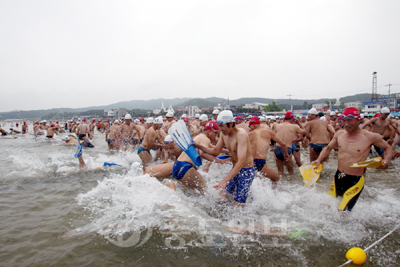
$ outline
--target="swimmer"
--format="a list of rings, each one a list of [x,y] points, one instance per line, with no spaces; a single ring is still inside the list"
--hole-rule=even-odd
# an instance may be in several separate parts
[[[163,125],[162,130],[163,128],[164,132],[168,133],[169,128],[173,125],[172,124],[176,122],[174,118],[174,113],[172,111],[168,111],[166,115],[165,114],[166,120],[166,121]]]
[[[163,163],[167,163],[168,161],[168,159],[170,159],[174,161],[181,155],[182,151],[175,143],[170,135],[166,135],[166,136],[164,139],[164,148],[163,146],[164,159]]]
[[[20,134],[22,132],[17,130],[16,130],[12,128],[10,128],[10,133],[8,134],[15,134],[13,133],[17,134]]]
[[[193,139],[196,135],[197,135],[198,131],[196,127],[194,127],[196,126],[190,123],[190,119],[186,117],[186,118],[183,119],[183,120],[185,123]]]
[[[54,124],[51,124],[50,127],[47,128],[47,132],[46,137],[47,140],[54,139],[53,137],[55,133],[57,136],[58,132],[57,134],[57,129]]]
[[[245,130],[240,128],[236,128],[232,112],[229,110],[225,110],[220,112],[217,118],[217,122],[222,134],[221,135],[216,146],[211,148],[198,144],[194,141],[194,145],[206,153],[216,156],[221,153],[222,149],[225,147],[229,150],[232,156],[232,161],[234,166],[231,170],[219,184],[214,186],[215,189],[222,189],[219,194],[222,196],[227,197],[235,192],[234,203],[235,206],[244,207],[252,183],[255,175],[254,165],[249,136]]]
[[[308,111],[308,116],[309,122],[305,125],[306,136],[310,141],[309,154],[310,158],[310,162],[311,162],[317,159],[323,148],[325,148],[333,137],[335,133],[334,129],[328,125],[326,121],[317,118],[317,112],[315,108],[313,108]]]
[[[94,130],[96,125],[95,124],[95,119],[92,119],[91,123],[89,125],[89,138],[91,141],[94,137]]]
[[[84,140],[89,142],[89,140],[87,136],[90,132],[89,129],[89,125],[87,123],[85,117],[84,119],[83,117],[82,122],[77,128],[77,132],[79,139],[80,140]]]
[[[62,141],[66,142],[64,143],[66,144],[70,144],[74,145],[78,144],[78,140],[77,139],[74,135],[70,134],[69,135],[63,138]]]
[[[216,120],[219,114],[219,110],[218,109],[214,109],[216,110],[213,110],[212,115],[213,116],[212,119],[213,121],[217,121]]]
[[[332,149],[338,146],[338,165],[336,173],[328,193],[334,197],[343,197],[339,209],[343,211],[351,211],[356,203],[364,187],[364,178],[365,168],[356,168],[348,167],[353,163],[365,161],[369,155],[371,144],[383,149],[385,158],[383,165],[379,168],[387,168],[392,157],[392,150],[386,141],[383,140],[379,134],[364,130],[359,127],[360,111],[354,107],[350,107],[345,109],[341,117],[344,124],[344,130],[338,131],[328,145],[320,154],[317,160],[313,162],[317,167],[321,164],[322,160],[326,158]]]
[[[201,134],[204,130],[204,128],[208,121],[208,116],[206,114],[202,114],[199,118],[199,126],[197,128],[197,134]]]
[[[107,143],[110,150],[116,149],[117,151],[119,148],[119,142],[118,142],[120,131],[120,122],[119,120],[115,120],[113,125],[108,129],[105,132],[105,140]]]
[[[241,128],[245,130],[248,134],[250,131],[250,130],[247,124],[245,122],[244,124],[244,119],[242,115],[238,115],[235,120],[236,124],[237,129],[238,128]]]
[[[162,118],[159,117],[153,120],[153,118],[148,118],[148,125],[152,125],[146,132],[142,143],[139,148],[137,152],[142,161],[143,164],[146,164],[152,161],[152,156],[149,151],[153,148],[158,148],[163,146],[163,139],[158,139],[158,132],[162,126],[163,122]]]
[[[22,134],[26,134],[28,131],[28,126],[25,121],[24,123],[23,121],[22,130]]]
[[[252,154],[253,156],[255,169],[263,175],[271,180],[273,184],[277,184],[280,178],[279,174],[273,169],[266,165],[266,159],[271,139],[273,140],[281,146],[284,152],[284,158],[287,160],[289,157],[286,147],[285,143],[281,139],[277,137],[275,133],[269,130],[263,129],[261,128],[260,121],[258,117],[254,116],[249,122],[249,126],[250,130],[249,136],[252,149]]]
[[[128,144],[131,143],[131,142],[134,130],[135,132],[136,127],[132,122],[132,118],[130,114],[126,114],[125,117],[124,123],[121,124],[120,129],[119,138],[118,140],[120,148],[123,148],[124,150],[128,149]],[[138,139],[137,142],[135,143],[138,143]]]
[[[290,111],[285,113],[284,122],[280,124],[275,125],[276,133],[277,137],[281,139],[285,143],[286,147],[289,157],[287,160],[284,157],[285,154],[282,147],[278,144],[275,146],[274,151],[276,163],[279,175],[283,174],[284,170],[284,165],[286,165],[289,174],[294,174],[292,156],[292,141],[298,139],[299,134],[303,136],[306,132],[302,127],[302,126],[298,120],[294,120],[294,114]],[[296,124],[292,124],[292,120],[296,122]]]

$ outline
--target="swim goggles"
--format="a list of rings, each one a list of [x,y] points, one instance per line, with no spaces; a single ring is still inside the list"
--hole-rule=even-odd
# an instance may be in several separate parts
[[[352,115],[353,114],[346,115],[342,115],[344,114],[340,115],[340,118],[343,119],[345,118],[350,119],[354,119],[354,118],[358,119],[360,117],[356,116]]]

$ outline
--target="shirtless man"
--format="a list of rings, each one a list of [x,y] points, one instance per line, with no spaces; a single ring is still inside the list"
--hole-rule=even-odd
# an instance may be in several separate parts
[[[133,133],[132,140],[133,138],[133,143],[137,144],[141,144],[142,143],[145,132],[145,127],[141,124],[139,119],[135,119],[134,121],[135,127],[135,131]]]
[[[40,129],[42,130],[46,130],[47,132],[47,128],[50,126],[46,125],[47,121],[45,120],[43,120],[40,125]]]
[[[166,115],[166,121],[163,125],[162,130],[163,128],[164,132],[168,133],[168,131],[172,124],[176,122],[174,118],[174,113],[172,111],[168,111]]]
[[[330,117],[329,124],[335,129],[337,122],[337,116],[336,112],[332,111],[330,113]]]
[[[74,145],[78,144],[78,141],[74,135],[70,134],[69,135],[63,138],[62,140],[67,144],[72,144]]]
[[[4,129],[0,128],[1,137],[2,136],[7,136],[7,133]]]
[[[264,116],[260,116],[259,118],[260,122],[260,126],[261,128],[266,130],[270,130],[270,128],[267,124],[266,119]]]
[[[379,168],[387,168],[392,157],[392,148],[382,138],[379,134],[363,130],[359,127],[360,111],[353,107],[350,107],[345,109],[341,117],[344,124],[344,130],[338,131],[328,145],[321,153],[317,160],[313,162],[317,166],[327,157],[333,148],[339,147],[338,154],[338,168],[331,186],[328,193],[334,197],[343,197],[338,208],[343,211],[351,211],[354,206],[364,187],[364,175],[366,168],[353,168],[348,166],[354,163],[366,160],[369,154],[371,145],[377,146],[383,149],[385,158],[383,165]]]
[[[194,145],[206,153],[217,156],[225,146],[229,150],[232,156],[232,161],[234,166],[232,169],[219,184],[214,186],[215,189],[221,189],[224,191],[220,191],[220,195],[227,197],[236,190],[236,193],[234,199],[234,205],[244,207],[252,183],[254,179],[255,173],[254,165],[249,136],[245,130],[240,128],[236,128],[232,112],[229,110],[225,110],[220,112],[217,118],[217,122],[222,133],[216,146],[212,148],[207,147],[203,145],[199,145],[195,141]]]
[[[247,124],[245,122],[244,124],[244,119],[242,115],[238,115],[235,120],[236,124],[237,129],[238,128],[241,128],[245,130],[248,134],[250,131],[250,130]]]
[[[294,118],[294,114],[290,111],[285,113],[284,122],[275,126],[276,132],[277,137],[283,141],[286,146],[289,156],[288,160],[285,160],[285,154],[283,148],[278,144],[275,146],[274,151],[276,163],[278,170],[278,174],[283,174],[285,164],[289,173],[290,174],[294,174],[293,168],[292,153],[292,144],[293,140],[298,139],[299,134],[303,135],[307,132],[300,127],[302,127],[298,120],[296,120],[296,124],[291,124]]]
[[[335,132],[331,126],[330,128],[326,121],[317,118],[316,114],[316,110],[313,108],[309,110],[308,115],[309,122],[305,126],[306,133],[306,137],[310,140],[310,146],[309,150],[310,162],[316,160],[321,152],[323,148],[327,146],[330,140],[332,139]]]
[[[200,114],[196,113],[195,115],[195,119],[190,123],[193,125],[198,129],[200,127],[200,123],[199,118],[200,118]]]
[[[189,131],[192,137],[192,138],[196,136],[198,132],[197,128],[192,124],[190,123],[190,119],[188,118],[184,118],[183,120],[188,128]]]
[[[385,107],[381,109],[381,115],[373,118],[362,125],[361,128],[362,129],[366,128],[367,126],[371,126],[371,132],[380,134],[382,139],[386,141],[390,145],[392,145],[394,141],[394,136],[396,132],[395,127],[397,128],[396,126],[392,126],[390,121],[387,119],[390,113],[390,112],[389,108]],[[383,155],[384,156],[382,151],[376,146],[375,145],[375,149],[379,156]]]
[[[58,132],[57,134],[57,129],[54,124],[51,124],[50,127],[47,128],[47,132],[46,137],[48,140],[53,139],[54,139],[53,137],[55,133],[57,136]]]
[[[133,132],[136,128],[134,124],[132,122],[132,118],[130,114],[127,114],[126,113],[124,122],[120,127],[119,139],[118,139],[120,147],[124,148],[125,150],[128,148],[128,144],[131,143]]]
[[[264,176],[270,179],[273,184],[277,184],[280,178],[279,174],[273,169],[266,165],[266,158],[270,143],[271,139],[273,140],[281,146],[284,152],[284,157],[286,161],[289,157],[286,146],[282,140],[277,137],[275,133],[269,130],[263,129],[260,124],[258,117],[254,116],[249,122],[249,127],[251,131],[249,134],[250,141],[252,148],[252,152],[254,163],[254,168],[258,171]]]
[[[161,128],[163,123],[162,119],[159,116],[158,118],[154,119],[154,123],[151,123],[152,125],[146,132],[142,143],[139,148],[137,152],[142,161],[143,164],[146,164],[152,161],[152,156],[149,151],[153,148],[159,148],[163,146],[163,139],[158,139],[157,135],[158,136],[157,132]],[[151,118],[152,120],[148,120],[148,122],[152,122],[153,118]]]
[[[89,134],[89,127],[87,123],[85,117],[84,119],[83,117],[82,122],[77,128],[77,132],[79,139],[80,140],[89,141],[87,134]]]
[[[212,119],[213,121],[217,121],[216,120],[219,114],[219,110],[215,109],[214,111],[213,109],[212,116],[213,116]]]
[[[24,123],[23,121],[22,130],[22,134],[26,134],[28,130],[28,126],[25,121]]]
[[[118,141],[120,133],[120,122],[119,120],[115,120],[113,125],[108,129],[106,130],[105,135],[105,139],[107,143],[110,150],[116,149],[117,151],[119,148],[119,143]]]
[[[94,136],[94,130],[96,125],[95,124],[95,119],[92,119],[92,121],[89,125],[89,139],[92,140]]]
[[[202,114],[199,118],[199,126],[197,128],[197,134],[201,134],[204,130],[204,128],[208,121],[208,116],[206,114]]]
[[[181,155],[182,151],[175,143],[170,135],[166,135],[166,136],[164,139],[164,148],[163,146],[164,159],[163,163],[167,163],[169,158],[170,159],[173,161],[174,161]]]
[[[17,134],[20,134],[21,132],[12,128],[10,128],[10,133],[8,134],[15,134],[13,133]]]

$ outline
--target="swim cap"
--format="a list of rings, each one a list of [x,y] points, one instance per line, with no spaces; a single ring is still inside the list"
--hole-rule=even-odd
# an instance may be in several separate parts
[[[163,124],[163,120],[161,116],[158,117],[154,119],[154,124]]]
[[[145,121],[144,117],[140,117],[139,120],[141,121]]]
[[[275,116],[271,116],[270,119],[271,120],[276,121],[276,117]]]
[[[132,120],[132,118],[130,114],[126,114],[125,116],[125,120]]]
[[[46,123],[48,121],[44,120],[43,119],[43,123]]]
[[[212,114],[214,115],[218,115],[219,114],[219,110],[215,109],[216,110],[213,110]]]
[[[39,124],[38,120],[37,122],[36,120],[35,124]]]
[[[95,120],[96,119],[92,119],[93,123]]]
[[[121,122],[119,120],[115,120],[114,122],[115,124],[119,124]]]
[[[53,122],[50,126],[50,127],[54,127],[55,126]]]
[[[199,118],[200,121],[208,121],[208,116],[206,114],[202,114]]]
[[[373,118],[380,117],[382,115],[380,113],[376,113],[373,117]]]
[[[200,116],[200,114],[196,113],[195,116],[195,118],[199,118]]]
[[[331,112],[331,110],[327,110],[326,113],[326,114],[330,114]]]
[[[237,122],[239,120],[244,120],[243,116],[242,115],[238,115],[237,117],[236,115],[235,121]]]
[[[205,130],[209,130],[218,131],[218,127],[217,123],[213,121],[209,121],[204,128]]]
[[[284,118],[286,119],[290,119],[294,118],[294,114],[292,112],[288,111],[287,113],[286,111]]]
[[[233,115],[232,111],[228,110],[224,110],[220,112],[217,118],[216,122],[219,123],[226,123],[233,122]]]
[[[384,107],[381,109],[381,113],[383,114],[387,114],[391,112],[390,111],[388,107]]]
[[[349,118],[348,116],[352,116],[357,119],[360,119],[360,111],[357,109],[353,107],[348,107],[350,108],[346,108],[342,114],[343,115]]]
[[[164,139],[164,142],[170,142],[174,140],[172,138],[171,135],[166,135]]]
[[[62,139],[64,140],[69,140],[71,139],[67,136]]]
[[[259,117],[260,121],[266,121],[266,118],[263,116],[261,116]]]
[[[134,122],[135,124],[139,124],[140,123],[139,119],[135,119]]]
[[[253,116],[249,115],[248,114],[247,119],[251,119],[252,117]]]
[[[324,116],[323,116],[319,119],[325,121],[326,121],[326,117]]]
[[[320,117],[324,116],[324,113],[322,112],[318,112],[317,116],[321,116]]]
[[[336,112],[332,111],[330,112],[330,116],[336,116],[337,115]]]
[[[364,114],[360,114],[360,118],[363,119],[364,118]]]
[[[260,124],[260,121],[258,117],[256,116],[254,116],[250,119],[249,124],[250,125]]]
[[[167,118],[173,117],[174,115],[175,114],[171,111],[168,111],[166,115]]]
[[[83,117],[82,122],[86,122],[86,119],[84,118]]]
[[[189,122],[189,117],[188,119],[187,117],[182,120],[185,122]]]
[[[147,125],[148,124],[154,123],[154,119],[152,117],[148,117],[146,121]]]
[[[318,113],[316,109],[315,108],[311,108],[308,112],[308,114],[312,114],[316,115]]]
[[[184,114],[180,117],[183,118],[187,118],[187,114]]]

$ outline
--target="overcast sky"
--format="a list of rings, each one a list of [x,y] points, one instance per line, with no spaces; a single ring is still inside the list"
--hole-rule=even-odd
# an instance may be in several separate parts
[[[307,99],[327,97],[334,98],[360,93],[371,93],[372,72],[378,71],[378,93],[387,94],[388,90],[385,84],[392,83],[391,92],[400,92],[400,1],[396,0],[293,1],[209,0],[110,1],[34,0],[0,0],[0,111],[42,109],[61,107],[77,108],[140,99],[187,97],[221,97],[235,99],[246,97],[284,98]]]

